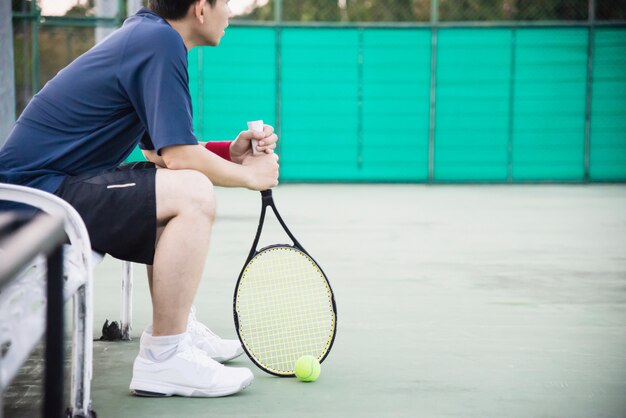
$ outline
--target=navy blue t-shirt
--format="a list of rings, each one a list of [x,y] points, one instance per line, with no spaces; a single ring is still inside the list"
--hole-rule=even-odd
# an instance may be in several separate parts
[[[0,182],[25,185],[52,192],[56,191],[66,176],[111,170],[121,164],[138,143],[144,149],[160,149],[173,145],[197,143],[192,126],[192,111],[187,66],[187,50],[180,35],[161,17],[146,9],[142,9],[135,15],[126,20],[123,26],[62,70],[35,95],[19,118],[0,152]]]

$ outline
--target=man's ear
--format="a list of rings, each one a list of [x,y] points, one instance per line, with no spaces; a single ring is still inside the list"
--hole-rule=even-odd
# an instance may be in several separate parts
[[[206,0],[199,0],[194,3],[193,8],[194,17],[199,20],[200,24],[204,24],[204,7],[206,4]]]

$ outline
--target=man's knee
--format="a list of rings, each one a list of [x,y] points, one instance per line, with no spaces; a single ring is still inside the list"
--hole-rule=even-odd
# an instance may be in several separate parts
[[[201,213],[201,214],[213,219],[215,215],[215,196],[212,182],[203,174],[194,170],[180,170],[180,178],[179,182],[180,186],[181,202],[183,206],[180,210],[187,210]]]
[[[165,176],[164,189],[162,195],[165,207],[170,207],[176,214],[189,213],[206,218],[212,221],[215,216],[215,195],[213,185],[209,179],[203,174],[194,170],[167,170],[169,173],[163,173]],[[158,187],[159,181],[156,182]]]

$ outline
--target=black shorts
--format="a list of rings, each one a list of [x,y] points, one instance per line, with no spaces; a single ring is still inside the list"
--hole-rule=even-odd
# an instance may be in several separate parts
[[[85,223],[90,237],[92,249],[109,254],[116,258],[149,265],[153,264],[156,236],[156,192],[155,185],[156,169],[153,163],[142,162],[122,165],[113,171],[85,174],[69,177],[63,182],[55,194],[69,203],[77,210]]]

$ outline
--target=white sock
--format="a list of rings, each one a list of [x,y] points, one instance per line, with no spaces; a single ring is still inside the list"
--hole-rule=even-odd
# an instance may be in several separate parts
[[[147,327],[146,326],[145,332],[151,335],[152,335],[153,330],[153,326],[151,322]],[[192,308],[193,309],[196,309],[194,308],[193,307],[192,305]]]
[[[186,332],[181,334],[164,336],[153,336],[150,328],[150,332],[146,331],[141,339],[140,350],[140,355],[145,358],[154,362],[162,362],[167,360],[173,356],[177,352],[178,344],[185,338],[187,334]]]

